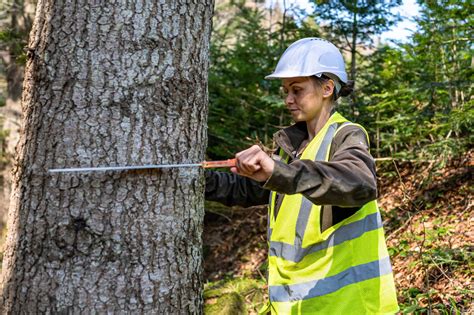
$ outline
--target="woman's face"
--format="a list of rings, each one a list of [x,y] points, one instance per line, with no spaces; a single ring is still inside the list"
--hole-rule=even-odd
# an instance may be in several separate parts
[[[318,118],[321,110],[323,108],[330,98],[326,97],[327,84],[323,83],[321,87],[309,77],[296,77],[292,78],[286,78],[282,79],[282,88],[285,95],[284,99],[285,103],[291,114],[295,122],[304,121],[309,122]]]

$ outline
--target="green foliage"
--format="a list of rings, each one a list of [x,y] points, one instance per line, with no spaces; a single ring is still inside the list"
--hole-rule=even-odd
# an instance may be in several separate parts
[[[370,134],[374,155],[424,159],[443,158],[462,154],[474,140],[470,128],[473,124],[472,86],[471,47],[466,39],[472,37],[472,31],[469,27],[471,4],[467,2],[444,1],[440,3],[423,2],[418,29],[414,34],[411,42],[394,47],[381,46],[368,57],[359,58],[362,62],[358,71],[356,112],[347,101],[342,101],[338,108],[342,113],[367,127]],[[211,66],[209,76],[210,107],[209,120],[209,145],[208,154],[213,158],[224,158],[256,142],[261,142],[267,145],[271,142],[271,136],[278,128],[291,122],[282,101],[278,96],[279,82],[263,80],[264,76],[271,73],[283,49],[296,39],[306,36],[321,36],[321,29],[315,24],[312,16],[286,16],[285,23],[271,29],[262,23],[266,16],[263,10],[247,7],[241,2],[219,9],[226,13],[227,22],[216,26],[213,32],[211,52]],[[351,40],[345,41],[343,34],[357,31],[356,43],[368,45],[372,38],[366,36],[382,32],[397,21],[398,17],[387,11],[392,7],[397,6],[401,1],[392,1],[388,7],[381,7],[379,1],[367,3],[356,3],[344,1],[338,8],[341,14],[335,14],[334,2],[316,1],[316,19],[331,21],[322,28],[332,31],[323,36],[339,43],[341,48],[350,48]],[[359,16],[358,30],[351,29],[354,15]]]
[[[362,47],[366,48],[372,46],[375,36],[389,29],[400,20],[400,16],[393,13],[392,9],[400,5],[402,1],[398,0],[337,0],[333,1],[321,0],[312,0],[316,4],[314,13],[316,20],[324,26],[325,37],[332,42],[342,50],[350,53],[350,71],[348,71],[349,78],[358,84],[358,70],[360,61],[359,48]],[[356,107],[359,95],[356,93],[351,94],[350,110],[351,116],[347,117],[357,116],[360,114]]]
[[[472,95],[472,84],[473,70],[471,65],[472,47],[468,39],[472,37],[472,15],[473,5],[468,1],[420,1],[421,11],[417,21],[419,25],[410,42],[392,47],[387,45],[378,47],[369,57],[358,57],[356,110],[347,101],[342,101],[338,108],[345,115],[366,126],[371,137],[373,155],[421,159],[444,158],[463,154],[474,140],[470,128],[474,123],[474,113]],[[283,103],[278,96],[279,82],[263,80],[264,76],[271,73],[283,49],[296,39],[307,36],[320,36],[331,39],[343,49],[351,50],[352,40],[350,36],[354,35],[357,45],[370,45],[374,34],[378,34],[397,22],[399,17],[388,11],[401,3],[397,0],[388,3],[381,1],[316,1],[315,16],[301,13],[285,17],[285,22],[271,29],[261,22],[266,18],[264,10],[248,8],[244,5],[245,1],[229,5],[221,11],[232,15],[225,24],[215,26],[212,39],[210,76],[209,154],[213,159],[226,157],[256,142],[261,142],[267,145],[271,142],[271,135],[280,127],[291,123]],[[322,29],[315,24],[314,20],[324,21]]]
[[[0,50],[8,51],[15,59],[21,58],[24,53],[24,47],[27,45],[28,35],[32,25],[32,19],[35,12],[27,12],[26,7],[30,5],[35,6],[37,1],[4,0],[0,2]]]
[[[433,301],[430,306],[428,301],[430,297],[440,293],[436,290],[430,290],[425,292],[415,287],[400,290],[400,296],[403,300],[403,302],[399,304],[400,310],[402,314],[427,314],[431,313],[438,314],[463,314],[470,309],[470,300],[464,300],[457,302],[452,298],[450,298],[450,304],[446,305],[438,301]],[[472,295],[472,291],[464,293],[467,295]]]
[[[456,248],[430,246],[422,252],[421,261],[414,261],[412,267],[422,264],[429,281],[436,282],[439,277],[450,277],[451,273],[455,271],[463,270],[467,271],[466,278],[473,277],[470,273],[473,255],[468,246]],[[462,311],[467,310],[470,306],[470,301],[450,298],[450,304],[444,304],[441,300],[432,298],[442,294],[438,290],[430,289],[425,290],[417,287],[410,287],[408,288],[399,288],[400,309],[403,314],[425,314],[431,310],[436,311],[442,314],[458,314]],[[445,228],[428,230],[427,240],[426,244],[435,244],[440,238],[450,232]],[[410,251],[407,246],[408,242],[406,240],[402,240],[397,248],[401,249],[396,254],[406,257],[417,253]],[[459,287],[458,291],[460,295],[468,296],[472,295],[473,291]],[[389,251],[392,256],[394,248],[390,248]]]
[[[7,137],[9,132],[8,131],[3,129],[3,118],[4,117],[0,116],[0,170],[2,170],[7,162],[7,157],[5,153],[5,149],[6,143],[5,145],[5,140]],[[0,183],[1,185],[1,181]]]
[[[380,156],[393,156],[425,159],[430,158],[446,158],[455,155],[463,154],[473,140],[470,128],[474,122],[473,117],[472,84],[473,70],[471,65],[472,47],[467,39],[472,37],[472,17],[467,13],[473,10],[471,2],[455,1],[420,2],[422,9],[420,16],[417,20],[419,27],[412,37],[412,42],[394,48],[387,46],[380,47],[363,65],[361,85],[361,117],[370,134],[375,135],[376,154]]]
[[[388,249],[390,256],[400,255],[402,257],[407,257],[407,256],[409,253],[409,244],[407,240],[401,240],[397,246],[395,247],[389,247]]]
[[[27,33],[16,29],[7,28],[3,29],[0,29],[0,50],[8,50],[13,57],[16,63],[22,65],[26,64],[26,54],[24,49],[25,45],[26,47]]]
[[[442,268],[447,272],[456,270],[463,265],[465,266],[464,270],[469,270],[469,264],[474,260],[474,255],[467,246],[466,247],[456,248],[444,248],[434,247],[428,250],[423,258],[428,266],[434,268]]]
[[[247,7],[241,4],[232,4],[221,9],[228,13],[225,17],[230,21],[222,25],[215,25],[213,32],[211,44],[211,63],[209,75],[209,95],[210,99],[209,126],[209,139],[208,154],[213,158],[225,158],[257,142],[270,145],[272,141],[272,135],[279,127],[290,123],[289,116],[282,100],[278,95],[280,82],[264,80],[264,77],[272,72],[276,63],[284,48],[297,38],[308,36],[317,36],[318,32],[315,25],[309,20],[304,20],[297,23],[293,18],[287,16],[285,24],[274,30],[264,27],[262,23],[265,11]],[[229,19],[229,14],[234,14]]]
[[[4,93],[0,94],[0,107],[2,107],[6,105],[6,99],[4,95],[2,94]]]
[[[358,45],[365,45],[372,44],[374,39],[374,35],[380,34],[388,29],[401,19],[398,15],[393,14],[391,10],[401,4],[402,0],[363,0],[338,0],[334,1],[320,0],[311,1],[316,4],[315,9],[315,16],[318,21],[327,22],[324,28],[328,39],[335,43],[344,43],[341,47],[352,48],[353,40]]]

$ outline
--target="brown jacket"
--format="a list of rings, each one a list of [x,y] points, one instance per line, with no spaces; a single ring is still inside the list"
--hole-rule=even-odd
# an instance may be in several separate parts
[[[323,230],[352,215],[363,205],[369,201],[376,199],[377,192],[376,187],[375,162],[368,150],[368,145],[365,133],[361,128],[353,125],[346,126],[339,131],[333,139],[328,162],[304,160],[299,160],[295,154],[303,140],[307,138],[306,124],[302,122],[275,133],[275,144],[289,155],[290,159],[288,164],[276,160],[274,171],[269,179],[264,183],[259,183],[247,178],[229,173],[210,171],[206,171],[206,199],[220,202],[227,205],[253,206],[268,203],[270,189],[280,194],[290,194],[301,193],[313,203],[319,205],[323,205],[321,221]],[[278,212],[281,195],[277,200],[276,214]]]

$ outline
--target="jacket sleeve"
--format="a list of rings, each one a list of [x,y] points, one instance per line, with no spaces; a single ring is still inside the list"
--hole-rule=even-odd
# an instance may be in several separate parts
[[[210,201],[216,201],[228,206],[232,206],[237,205],[245,207],[267,204],[268,202],[270,192],[262,187],[262,184],[245,177],[230,173],[206,170],[205,177],[206,177],[205,198]]]
[[[357,126],[347,126],[340,130],[336,135],[331,145],[331,158],[328,162],[305,160],[295,160],[287,164],[276,160],[274,171],[263,187],[272,190],[285,194],[301,193],[312,202],[319,205],[331,205],[343,207],[359,207],[372,200],[376,199],[377,191],[375,168],[375,162],[369,152],[365,132]]]

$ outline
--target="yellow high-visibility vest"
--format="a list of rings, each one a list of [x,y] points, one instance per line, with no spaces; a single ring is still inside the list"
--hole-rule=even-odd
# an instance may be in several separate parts
[[[394,282],[381,219],[376,200],[370,201],[359,209],[356,213],[322,232],[320,219],[321,206],[313,204],[301,194],[284,195],[276,219],[274,214],[275,208],[276,193],[272,192],[270,196],[268,233],[269,247],[269,261],[268,280],[270,307],[272,314],[385,314],[396,313],[398,309]],[[353,124],[336,112],[308,145],[300,158],[318,161],[328,161],[331,143],[336,133],[346,125]]]

